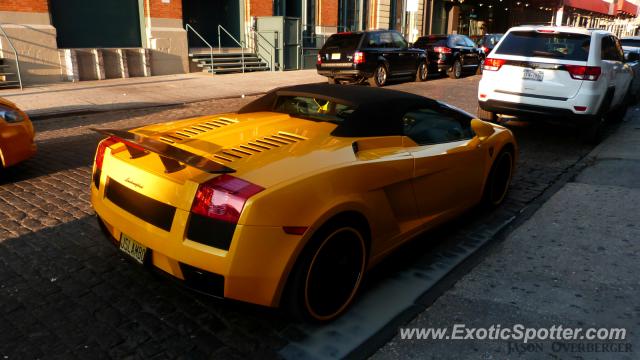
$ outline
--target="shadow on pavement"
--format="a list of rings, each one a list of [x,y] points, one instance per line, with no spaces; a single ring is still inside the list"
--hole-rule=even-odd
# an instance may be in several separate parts
[[[39,358],[53,354],[64,357],[72,354],[84,358],[103,358],[106,353],[113,358],[122,358],[134,354],[145,359],[161,353],[172,359],[187,353],[194,358],[208,358],[217,354],[222,357],[234,354],[272,358],[274,349],[283,346],[284,341],[277,333],[287,324],[270,309],[214,299],[194,293],[126,260],[101,233],[93,216],[80,219],[0,241],[0,354],[12,358]]]

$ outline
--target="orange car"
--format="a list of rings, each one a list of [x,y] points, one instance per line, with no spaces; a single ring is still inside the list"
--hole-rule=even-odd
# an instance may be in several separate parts
[[[36,146],[34,140],[34,131],[33,126],[27,114],[20,110],[10,101],[0,98],[0,169],[14,165],[33,156],[36,151]]]

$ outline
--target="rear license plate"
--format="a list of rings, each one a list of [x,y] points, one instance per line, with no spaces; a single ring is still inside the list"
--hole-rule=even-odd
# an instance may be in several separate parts
[[[145,256],[147,252],[147,248],[126,235],[123,232],[121,235],[119,249],[123,252],[131,257],[139,263],[142,264],[144,263]]]
[[[341,58],[341,53],[332,53],[331,56],[331,60],[340,60]]]
[[[528,69],[524,69],[522,78],[526,80],[541,81],[543,81],[544,76],[544,72],[540,71],[536,71]]]

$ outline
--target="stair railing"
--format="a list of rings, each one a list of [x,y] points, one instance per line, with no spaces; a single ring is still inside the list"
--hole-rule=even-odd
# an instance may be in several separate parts
[[[272,44],[264,35],[257,31],[253,30],[252,31],[258,38],[255,42],[257,47],[262,49],[267,52],[270,56],[271,61],[268,61],[270,66],[271,71],[275,71],[275,56],[277,49],[276,45]],[[266,31],[275,34],[275,42],[277,45],[278,37],[278,31]],[[269,45],[269,48],[266,47],[258,40],[261,39]],[[257,55],[261,58],[260,52],[256,51]]]
[[[242,74],[243,73],[245,72],[244,48],[245,48],[244,42],[239,41],[225,29],[222,25],[218,25],[218,48],[220,53],[221,51],[221,30],[230,38],[237,44],[241,47]]]
[[[23,85],[21,77],[20,64],[19,57],[18,53],[11,40],[8,36],[3,28],[1,22],[0,25],[0,31],[6,39],[14,54],[15,58],[17,73],[18,80],[20,87],[21,90],[23,90]]]
[[[196,31],[190,24],[186,24],[185,27],[186,32],[188,33],[189,31],[190,30],[202,40],[210,49],[210,60],[211,62],[210,65],[212,77],[214,75],[213,66],[213,47]]]

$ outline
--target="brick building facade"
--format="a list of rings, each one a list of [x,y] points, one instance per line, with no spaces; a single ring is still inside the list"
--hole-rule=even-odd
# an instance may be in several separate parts
[[[220,24],[237,39],[250,46],[256,17],[283,16],[299,18],[303,38],[301,48],[321,46],[323,38],[335,32],[377,28],[396,29],[411,41],[424,34],[454,32],[475,35],[486,32],[500,32],[515,24],[552,23],[606,28],[622,36],[636,33],[637,0],[112,0],[100,2],[81,0],[0,0],[0,23],[19,54],[23,80],[28,84],[62,81],[182,73],[194,70],[189,61],[189,50],[206,46],[194,33],[185,31],[186,23],[196,30],[211,44],[217,48],[217,28]],[[0,36],[0,58],[10,65],[15,56],[6,38]],[[222,47],[238,46],[225,36],[222,40]]]

